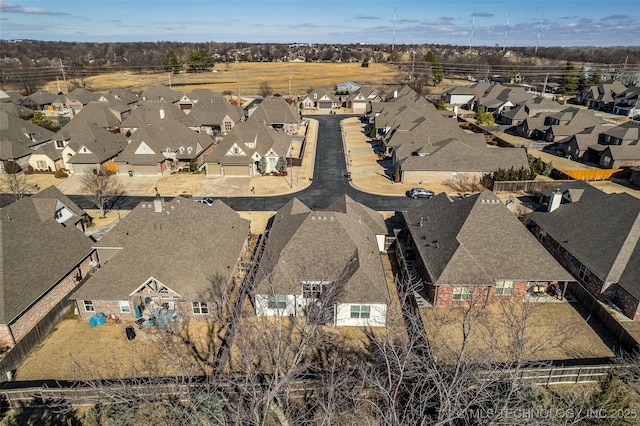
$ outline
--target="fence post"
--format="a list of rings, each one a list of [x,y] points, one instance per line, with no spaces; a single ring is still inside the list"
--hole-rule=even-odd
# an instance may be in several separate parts
[[[552,366],[551,368],[547,379],[547,387],[550,383],[551,377],[553,373],[554,370]]]
[[[582,366],[580,366],[577,374],[575,384],[579,383],[580,378],[582,369]]]

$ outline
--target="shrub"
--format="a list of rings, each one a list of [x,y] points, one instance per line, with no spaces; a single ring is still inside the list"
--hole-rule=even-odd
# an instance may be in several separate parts
[[[55,177],[59,179],[67,178],[68,176],[68,175],[64,169],[58,169],[54,174]]]

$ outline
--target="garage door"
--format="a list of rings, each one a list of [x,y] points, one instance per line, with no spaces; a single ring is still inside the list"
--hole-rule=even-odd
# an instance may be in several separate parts
[[[248,176],[250,175],[249,170],[249,166],[247,165],[224,165],[224,175],[227,176]]]
[[[75,163],[77,164],[72,164],[74,174],[84,174],[87,172],[91,172],[96,168],[96,164],[87,164]]]
[[[143,166],[137,165],[139,166],[133,166],[133,169],[134,175],[143,175],[147,176],[150,175],[154,176],[159,174],[158,173],[157,166]]]
[[[207,163],[207,166],[206,171],[208,175],[221,175],[220,165],[217,163]]]

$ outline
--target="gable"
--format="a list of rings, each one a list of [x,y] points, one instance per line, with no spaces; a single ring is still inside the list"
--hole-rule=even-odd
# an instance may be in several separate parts
[[[143,141],[141,141],[139,145],[134,152],[134,154],[155,154],[155,152]]]
[[[149,277],[146,281],[132,292],[129,296],[133,296],[138,295],[142,296],[147,295],[163,295],[163,297],[170,297],[179,298],[180,296],[178,293],[172,290],[167,286],[153,277]]]
[[[241,147],[236,143],[235,142],[226,154],[227,155],[247,155]]]

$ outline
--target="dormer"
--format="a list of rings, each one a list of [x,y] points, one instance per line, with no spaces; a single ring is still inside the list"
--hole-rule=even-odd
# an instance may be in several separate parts
[[[68,207],[64,205],[61,201],[57,200],[55,209],[54,214],[54,219],[59,223],[63,224],[71,218],[76,216]]]

